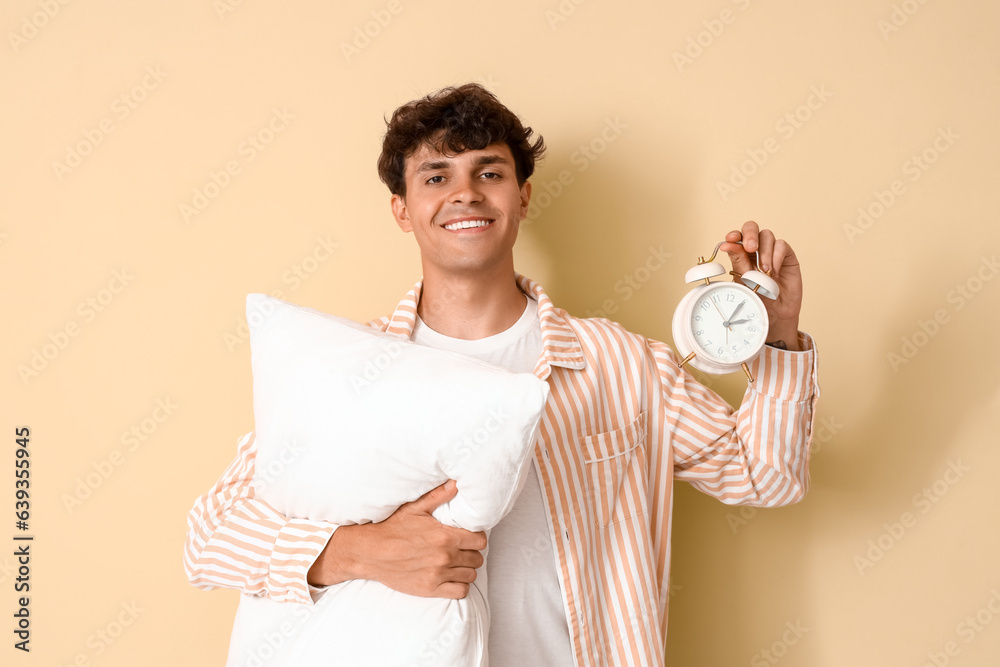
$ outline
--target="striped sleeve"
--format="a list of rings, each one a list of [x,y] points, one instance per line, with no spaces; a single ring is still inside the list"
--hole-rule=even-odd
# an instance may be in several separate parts
[[[670,438],[676,479],[687,481],[701,491],[727,504],[772,507],[795,503],[802,499],[808,487],[808,459],[819,389],[816,372],[816,353],[811,337],[800,332],[801,351],[784,351],[767,346],[750,367],[756,382],[749,385],[740,407],[735,411],[720,397],[677,366],[677,356],[664,344],[649,340],[660,374],[666,437]]]
[[[262,501],[255,498],[252,485],[256,452],[254,431],[239,438],[237,455],[214,486],[195,501],[187,516],[188,528],[183,561],[186,574],[191,584],[201,589],[233,588],[252,595],[267,596],[275,600],[313,604],[324,589],[310,586],[306,578],[309,569],[324,548],[337,526],[327,522],[287,518]]]

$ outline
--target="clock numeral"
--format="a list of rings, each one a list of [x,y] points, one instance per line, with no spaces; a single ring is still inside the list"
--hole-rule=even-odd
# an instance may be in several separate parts
[[[712,296],[713,301],[717,302],[716,303],[720,302],[720,295],[717,294]]]
[[[748,332],[753,333],[757,333],[758,331],[758,329],[754,326],[748,326],[747,329]]]
[[[704,334],[704,330],[697,330],[695,333],[695,335],[699,336]]]
[[[726,300],[729,302],[734,302],[735,300],[735,294],[731,293],[729,293]]]
[[[699,321],[699,323],[702,319],[700,315],[697,315],[694,317],[695,321]]]
[[[702,302],[701,307],[704,310],[708,310],[710,306],[711,305],[707,302]]]
[[[724,349],[723,347],[719,347],[718,350],[718,354],[724,354]]]

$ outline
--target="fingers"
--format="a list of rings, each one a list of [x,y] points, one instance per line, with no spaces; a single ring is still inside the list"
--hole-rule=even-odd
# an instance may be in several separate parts
[[[428,596],[455,599],[463,599],[468,593],[470,584],[477,579],[477,570],[484,565],[485,559],[479,550],[470,550],[464,549],[453,551],[449,549],[442,563],[443,567],[435,576],[439,582]],[[467,537],[473,539],[472,544],[477,548],[486,548],[486,538],[485,533],[479,532],[475,533],[458,529],[452,529],[451,534],[464,533]]]
[[[487,538],[485,532],[473,532],[458,528],[453,529],[458,532],[458,542],[457,547],[462,550],[472,551],[476,553],[485,549],[487,545]]]
[[[747,242],[745,240],[742,245],[730,240],[735,235],[739,241],[740,232],[730,232],[727,236],[727,242],[721,245],[720,249],[728,254],[734,273],[741,274],[754,268],[754,261],[753,257],[746,249]]]
[[[740,231],[744,247],[748,253],[752,253],[758,251],[758,239],[760,231],[756,222],[752,221],[746,221],[743,225]]]
[[[431,514],[437,507],[453,499],[457,493],[457,483],[453,480],[447,480],[445,483],[436,487],[419,498],[403,506],[414,512]]]
[[[772,271],[776,274],[780,271],[780,267],[790,258],[794,261],[794,254],[786,242],[777,239],[772,231],[768,229],[761,230],[755,221],[747,221],[740,229],[729,232],[725,238],[725,242],[721,244],[720,249],[728,254],[733,265],[733,271],[739,274],[759,268],[765,272]]]
[[[741,274],[755,268],[755,259],[753,254],[758,250],[759,240],[759,227],[753,220],[744,223],[740,230],[733,230],[726,235],[725,242],[720,245],[720,249],[728,254],[735,273]]]
[[[462,583],[448,582],[440,585],[430,597],[436,597],[448,599],[464,599],[468,594],[470,588],[470,584]]]
[[[781,239],[776,239],[772,231],[764,229],[760,232],[759,239],[760,247],[758,253],[760,269],[766,273],[770,272],[773,277],[777,278],[781,273],[781,268],[797,264],[794,253],[788,243]]]
[[[769,230],[764,229],[759,235],[759,241],[758,258],[760,269],[765,272],[771,269],[773,265],[773,251],[775,243],[775,238],[773,233]]]
[[[462,599],[468,594],[471,584],[475,582],[478,574],[477,569],[482,567],[484,561],[481,555],[476,552],[472,552],[479,556],[478,564],[460,567],[453,567],[448,570],[447,579],[437,587],[433,595],[435,597],[440,597],[452,599]]]
[[[790,245],[785,240],[777,240],[775,243],[772,258],[772,264],[774,268],[774,276],[777,277],[780,273],[782,269],[788,266],[794,266],[798,264],[795,254]]]
[[[452,558],[450,564],[453,571],[460,569],[477,569],[483,565],[485,561],[484,557],[480,551],[473,551],[461,551]],[[458,578],[453,580],[460,581]]]

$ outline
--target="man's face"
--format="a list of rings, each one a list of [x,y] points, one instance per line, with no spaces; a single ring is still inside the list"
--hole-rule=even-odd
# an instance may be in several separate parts
[[[513,157],[506,143],[492,144],[480,150],[469,150],[450,156],[439,153],[426,143],[405,161],[406,196],[392,195],[391,202],[393,213],[401,229],[413,233],[420,248],[424,274],[434,270],[446,273],[473,272],[493,268],[503,261],[512,266],[512,250],[520,222],[527,214],[531,185],[527,182],[518,187]]]

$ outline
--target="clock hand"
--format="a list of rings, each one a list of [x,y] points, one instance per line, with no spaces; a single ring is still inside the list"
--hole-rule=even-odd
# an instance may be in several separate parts
[[[723,325],[728,331],[730,324],[716,304],[714,300],[710,300],[712,304],[719,313],[723,320]]]
[[[746,299],[737,305],[734,310],[730,316],[728,320],[731,324],[733,319],[746,302]]]
[[[740,324],[745,323],[750,321],[749,319],[745,318],[743,319],[730,321],[729,324],[733,325],[736,324]]]

